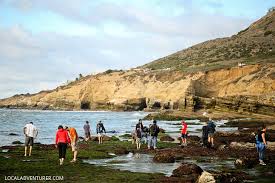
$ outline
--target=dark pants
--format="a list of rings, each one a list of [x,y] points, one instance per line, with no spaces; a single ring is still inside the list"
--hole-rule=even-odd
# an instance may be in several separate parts
[[[59,158],[65,158],[66,153],[67,145],[66,143],[58,143],[59,154]]]
[[[208,147],[208,137],[202,137],[203,146],[206,147]]]

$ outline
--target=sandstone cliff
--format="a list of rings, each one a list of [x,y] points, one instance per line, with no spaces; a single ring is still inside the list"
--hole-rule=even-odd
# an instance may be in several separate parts
[[[78,110],[82,109],[91,110],[132,110],[155,109],[171,109],[192,110],[201,109],[232,110],[240,112],[251,112],[269,114],[275,115],[275,107],[275,12],[271,12],[253,24],[247,29],[232,37],[214,40],[199,44],[187,49],[150,63],[138,68],[126,71],[117,71],[101,73],[96,75],[89,75],[67,85],[48,91],[43,91],[37,94],[17,95],[10,98],[0,100],[0,107],[17,108],[53,109],[68,110]],[[244,63],[238,66],[239,61]]]

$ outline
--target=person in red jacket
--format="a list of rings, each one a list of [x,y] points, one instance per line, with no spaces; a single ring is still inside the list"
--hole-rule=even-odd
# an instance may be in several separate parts
[[[64,165],[63,164],[66,154],[67,145],[70,144],[70,140],[67,130],[63,129],[63,127],[61,124],[59,127],[58,125],[58,130],[56,134],[55,145],[57,149],[58,146],[59,152],[59,157],[60,165]]]
[[[186,141],[187,137],[187,123],[184,121],[182,121],[182,123],[181,136],[182,142],[181,146],[186,146],[187,144],[187,139]]]

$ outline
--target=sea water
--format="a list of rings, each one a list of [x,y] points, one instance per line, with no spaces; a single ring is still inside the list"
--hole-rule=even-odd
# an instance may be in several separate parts
[[[0,146],[7,145],[11,145],[13,141],[19,141],[24,142],[23,126],[31,120],[38,129],[38,135],[35,141],[44,144],[53,144],[55,139],[56,130],[59,125],[74,127],[77,131],[79,136],[84,136],[84,130],[83,128],[85,121],[89,121],[91,127],[92,135],[96,135],[96,123],[100,120],[102,121],[107,131],[106,135],[111,135],[119,136],[126,133],[130,133],[133,131],[138,120],[143,118],[150,113],[146,112],[120,112],[98,111],[56,111],[34,110],[5,109],[4,109],[0,109]],[[158,125],[175,138],[180,136],[180,121],[158,121]],[[186,122],[192,124],[188,126],[189,134],[200,136],[201,132],[199,131],[204,124],[198,120],[187,120]],[[225,120],[216,121],[219,131],[223,129],[218,127],[224,125]],[[143,123],[146,127],[153,122],[144,119]],[[232,128],[227,128],[228,131],[237,130]],[[9,135],[11,133],[17,134],[15,136]]]

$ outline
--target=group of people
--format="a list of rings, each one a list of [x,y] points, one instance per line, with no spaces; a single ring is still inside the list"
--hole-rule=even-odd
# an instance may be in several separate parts
[[[262,165],[266,165],[263,160],[264,160],[264,154],[267,147],[267,142],[265,136],[266,131],[266,127],[265,125],[261,125],[263,126],[259,127],[255,135],[256,143],[256,148],[258,152],[259,156],[259,164]],[[216,130],[216,126],[212,119],[210,117],[209,120],[202,128],[202,143],[203,147],[214,147],[214,134]],[[187,144],[187,123],[184,121],[182,121],[181,138],[182,139],[181,146],[186,146]]]
[[[55,147],[58,148],[59,154],[59,161],[60,165],[63,165],[66,154],[67,148],[70,145],[73,153],[73,159],[69,162],[76,162],[77,158],[78,150],[78,143],[79,139],[78,134],[75,128],[59,125],[56,134],[55,143]],[[34,143],[34,138],[36,138],[38,134],[38,131],[36,127],[33,123],[34,122],[30,122],[24,126],[23,131],[23,132],[25,136],[25,152],[24,156],[31,156],[32,152],[32,148]],[[96,128],[96,131],[98,135],[98,140],[99,144],[103,144],[103,133],[106,133],[106,131],[102,121],[98,121]],[[83,126],[85,137],[85,141],[87,141],[92,138],[91,137],[91,129],[88,121],[87,120],[84,126]],[[27,153],[28,151],[28,147],[29,149],[29,153]]]
[[[140,118],[139,121],[136,125],[135,129],[132,133],[132,139],[134,144],[135,142],[138,150],[139,150],[141,146],[142,141],[143,142],[146,144],[147,144],[148,149],[152,149],[150,148],[156,149],[157,147],[157,138],[160,131],[160,129],[158,125],[156,120],[153,120],[153,124],[150,124],[149,127],[143,126],[142,121]]]
[[[70,162],[76,162],[77,158],[78,148],[78,142],[79,138],[77,133],[76,128],[59,125],[56,134],[55,143],[55,147],[58,148],[59,154],[59,162],[61,166],[64,161],[66,154],[67,147],[70,145],[73,153],[73,158]],[[133,142],[135,142],[138,150],[140,149],[142,141],[147,145],[148,149],[157,149],[157,139],[160,129],[158,125],[156,120],[153,120],[153,123],[148,126],[150,127],[143,126],[141,118],[137,124],[136,123],[135,129],[132,134]],[[24,126],[23,131],[25,135],[25,152],[24,156],[31,156],[32,152],[32,148],[34,143],[34,138],[36,138],[38,134],[38,131],[33,122],[30,122]],[[216,130],[216,126],[212,119],[209,119],[208,123],[202,127],[202,143],[203,147],[214,147],[214,134]],[[267,142],[265,136],[266,128],[265,124],[260,128],[259,128],[255,136],[256,140],[256,147],[259,154],[259,161],[261,165],[266,165],[263,160],[264,160],[264,153],[267,146]],[[186,122],[182,120],[181,137],[181,146],[187,146],[188,126]],[[96,126],[96,130],[98,137],[98,143],[101,144],[103,143],[103,133],[106,133],[106,131],[102,121],[99,121]],[[83,127],[85,135],[85,141],[91,140],[91,130],[88,120]],[[29,148],[29,154],[28,151],[28,146]]]

